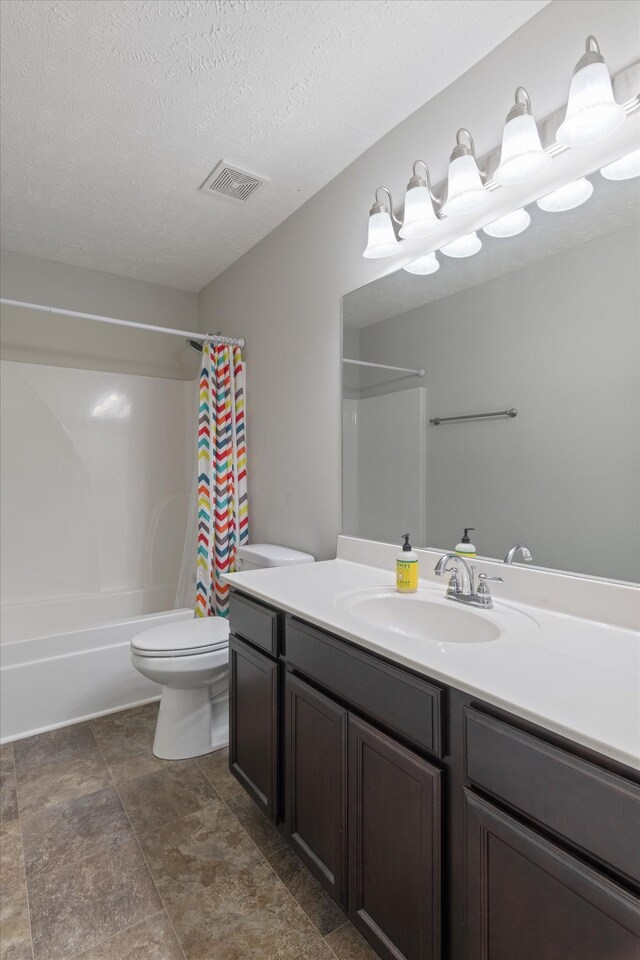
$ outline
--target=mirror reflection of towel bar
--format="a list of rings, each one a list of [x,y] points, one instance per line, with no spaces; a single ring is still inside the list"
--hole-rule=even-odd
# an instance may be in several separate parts
[[[438,417],[430,419],[429,423],[433,425],[438,425],[447,422],[472,420],[481,419],[502,417],[515,418],[517,415],[517,409],[513,408],[494,412],[477,414],[446,417]]]

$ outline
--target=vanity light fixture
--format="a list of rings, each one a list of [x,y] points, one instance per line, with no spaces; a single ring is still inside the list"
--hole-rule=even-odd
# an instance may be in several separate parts
[[[397,238],[394,223],[399,223],[393,212],[393,202],[389,189],[383,186],[376,189],[375,201],[370,210],[369,218],[367,246],[363,253],[363,257],[374,259],[387,257],[396,253],[399,249],[400,245]],[[388,204],[378,199],[379,192],[387,193]]]
[[[532,114],[530,99],[525,87],[518,87],[515,92],[515,103],[507,115],[503,135],[500,162],[494,174],[495,181],[502,185],[514,184],[526,181],[536,176],[551,163],[551,157],[543,150],[537,126]]]
[[[404,266],[403,269],[407,272],[417,275],[428,275],[436,272],[440,269],[440,264],[434,252],[430,253]]]
[[[482,243],[476,232],[472,232],[449,243],[440,248],[440,252],[450,257],[457,258],[463,258],[472,256],[478,252],[482,248]]]
[[[624,122],[626,115],[624,108],[615,101],[610,76],[596,39],[592,34],[586,38],[585,52],[576,65],[571,83],[565,119],[558,129],[556,136],[557,141],[565,146],[573,147],[599,140],[616,130]]]
[[[490,236],[496,238],[506,238],[515,236],[523,232],[530,225],[531,219],[529,214],[524,208],[520,208],[503,216],[482,228],[485,233]]]
[[[432,191],[429,170],[427,165],[424,161],[416,160],[413,165],[413,175],[407,185],[405,199],[403,223],[398,235],[403,238],[424,238],[432,231],[434,224],[439,222],[434,206],[434,197]],[[424,168],[425,176],[421,177],[418,173],[418,165]]]
[[[563,212],[571,210],[581,205],[589,199],[593,191],[593,184],[585,178],[580,178],[561,187],[537,201],[537,207],[546,212]]]
[[[481,174],[476,161],[474,144],[472,136],[466,128],[462,128],[457,131],[456,138],[456,145],[450,156],[448,179],[447,199],[442,209],[443,214],[447,216],[455,216],[467,214],[477,209],[485,203],[488,197],[488,193],[482,181]],[[467,140],[466,145],[462,140]]]
[[[614,161],[601,168],[600,172],[605,179],[616,181],[620,181],[634,178],[640,176],[640,148]]]

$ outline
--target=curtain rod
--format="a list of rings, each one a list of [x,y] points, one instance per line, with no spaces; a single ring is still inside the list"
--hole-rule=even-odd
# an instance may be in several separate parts
[[[147,331],[180,336],[186,339],[196,340],[201,342],[206,341],[245,348],[245,338],[232,338],[215,335],[204,334],[200,332],[191,332],[183,330],[119,319],[81,312],[74,311],[4,298],[0,298],[0,304],[25,308],[47,313],[90,320]]]

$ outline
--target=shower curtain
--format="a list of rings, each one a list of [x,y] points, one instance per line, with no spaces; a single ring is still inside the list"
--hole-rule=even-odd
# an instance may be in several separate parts
[[[198,514],[196,616],[228,616],[228,587],[220,578],[235,569],[237,546],[248,542],[248,516],[244,395],[245,370],[240,348],[204,343],[200,381],[198,432]]]

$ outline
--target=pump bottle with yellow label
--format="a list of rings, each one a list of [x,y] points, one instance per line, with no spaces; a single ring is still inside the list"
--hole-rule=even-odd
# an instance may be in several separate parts
[[[396,563],[396,584],[398,592],[403,593],[413,593],[417,591],[418,587],[418,555],[413,551],[409,541],[409,534],[404,534],[403,538],[405,542],[402,547],[402,552],[397,556]]]

